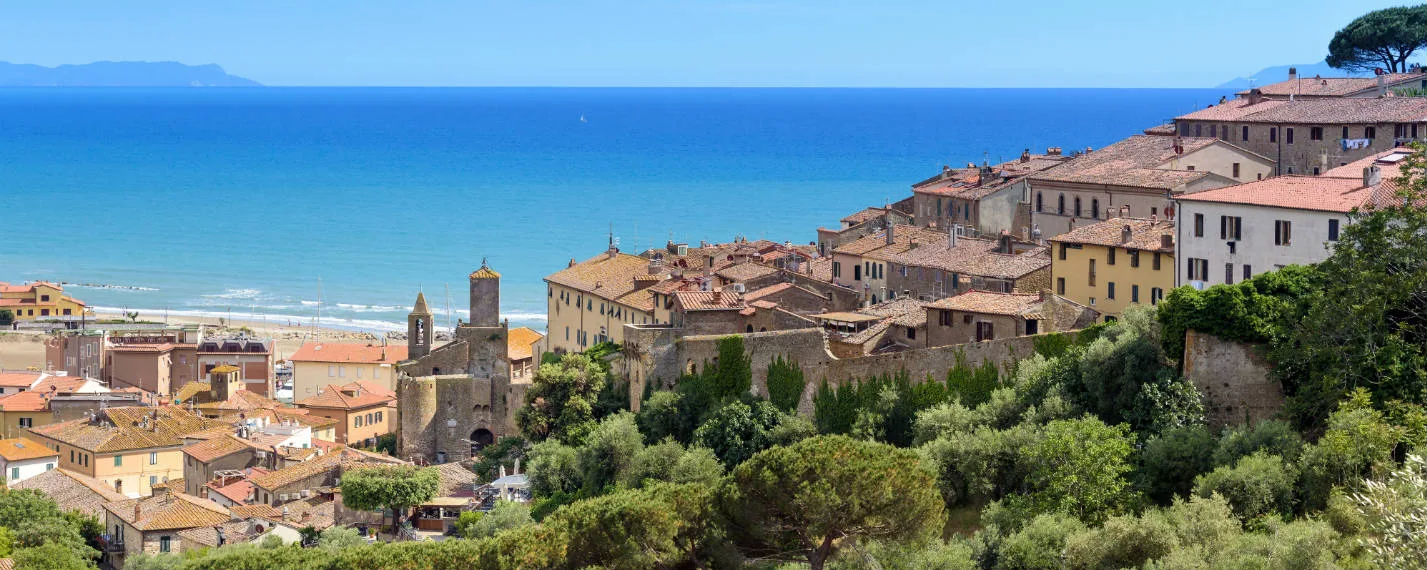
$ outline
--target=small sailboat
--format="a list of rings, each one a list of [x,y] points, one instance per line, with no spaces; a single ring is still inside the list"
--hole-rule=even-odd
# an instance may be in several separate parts
[[[586,123],[588,122],[584,114],[581,114],[579,121],[582,123]]]

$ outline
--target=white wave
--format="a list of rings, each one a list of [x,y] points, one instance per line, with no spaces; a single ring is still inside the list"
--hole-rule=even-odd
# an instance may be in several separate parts
[[[336,307],[340,309],[356,312],[384,312],[409,311],[410,307],[394,305],[366,305],[342,303],[337,303]]]
[[[544,321],[548,319],[547,314],[530,312],[513,311],[511,312],[502,312],[501,317],[516,321],[534,321],[532,320]]]
[[[94,283],[78,283],[62,282],[62,286],[75,288],[100,289],[118,290],[139,291],[144,291],[148,292],[155,291],[159,291],[160,289],[152,287]]]
[[[260,290],[252,289],[228,289],[223,293],[202,295],[201,297],[221,299],[255,299],[262,293]]]
[[[323,304],[319,301],[300,300],[300,304],[306,306],[317,306]]]

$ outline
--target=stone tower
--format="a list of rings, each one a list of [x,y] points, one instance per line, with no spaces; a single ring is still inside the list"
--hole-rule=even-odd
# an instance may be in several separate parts
[[[429,309],[423,293],[419,292],[412,311],[408,314],[408,359],[415,359],[425,356],[431,352],[433,336],[433,316]]]
[[[489,268],[484,258],[481,267],[469,275],[470,285],[470,314],[469,325],[476,327],[496,327],[500,325],[499,308],[499,286],[500,275]]]

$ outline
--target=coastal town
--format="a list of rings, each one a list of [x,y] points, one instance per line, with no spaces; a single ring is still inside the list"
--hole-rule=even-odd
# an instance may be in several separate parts
[[[78,293],[52,281],[0,283],[0,320],[6,336],[35,343],[29,360],[0,350],[0,466],[7,497],[28,489],[92,523],[75,549],[88,548],[85,563],[113,569],[157,568],[155,558],[294,546],[317,552],[408,542],[489,544],[437,567],[725,567],[804,559],[814,569],[843,552],[885,556],[902,531],[891,519],[936,520],[937,553],[963,556],[949,537],[1003,533],[964,551],[983,568],[1011,559],[1020,529],[1045,528],[1063,556],[1091,556],[1086,568],[1138,567],[1152,557],[1119,562],[1074,550],[1116,542],[1104,529],[1190,508],[1221,509],[1243,537],[1271,527],[1295,548],[1356,527],[1292,517],[1351,508],[1341,489],[1367,477],[1389,477],[1422,437],[1421,385],[1369,394],[1369,379],[1341,389],[1306,388],[1288,357],[1264,322],[1336,295],[1268,305],[1310,285],[1331,292],[1335,280],[1298,273],[1333,260],[1340,242],[1375,212],[1421,211],[1409,192],[1427,130],[1427,70],[1414,66],[1363,77],[1285,76],[1097,148],[1028,148],[1008,162],[972,161],[907,174],[907,192],[782,240],[743,237],[622,251],[612,229],[605,251],[577,251],[545,276],[546,328],[514,327],[501,313],[501,267],[471,260],[467,310],[451,329],[440,327],[424,291],[414,291],[404,334],[321,336],[295,327],[281,338],[229,322],[169,324],[97,316]],[[780,526],[748,538],[729,526],[717,537],[731,555],[692,535],[716,503],[752,517],[817,526],[778,514],[780,487],[764,488],[780,449],[832,454],[807,470],[829,479],[859,479],[835,467],[849,457],[878,466],[866,485],[833,494],[886,503],[876,525],[841,521],[814,541]],[[1192,430],[1213,447],[1178,486],[1155,486],[1170,470],[1130,481],[1130,456]],[[1041,464],[1082,475],[1095,468],[1070,458],[1083,452],[1094,464],[1126,463],[1109,479],[1086,478],[1097,493],[1135,493],[1135,498],[1090,498],[1079,487],[1045,503],[1015,498],[1047,492]],[[1281,498],[1240,502],[1245,485],[1214,484],[1271,458],[1281,473],[1304,474]],[[1393,439],[1315,455],[1342,428],[1346,411],[1373,418]],[[974,443],[988,434],[1041,455],[1022,468]],[[637,504],[674,505],[658,525],[614,509],[621,492]],[[1246,450],[1221,463],[1208,463],[1234,433]],[[575,514],[582,507],[617,512],[586,529]],[[651,546],[618,532],[675,533]],[[1325,316],[1320,323],[1383,320],[1354,313]],[[1117,386],[1100,379],[1142,374],[1145,378]],[[1058,436],[1070,451],[1045,456]],[[1289,423],[1322,439],[1302,442]],[[558,554],[538,549],[558,534]],[[1310,393],[1328,403],[1301,404]]]

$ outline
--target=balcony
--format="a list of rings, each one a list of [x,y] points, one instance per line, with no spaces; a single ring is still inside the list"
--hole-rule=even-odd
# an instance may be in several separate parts
[[[121,552],[125,552],[125,543],[122,537],[116,537],[106,534],[99,536],[98,540],[104,552],[110,553]]]

